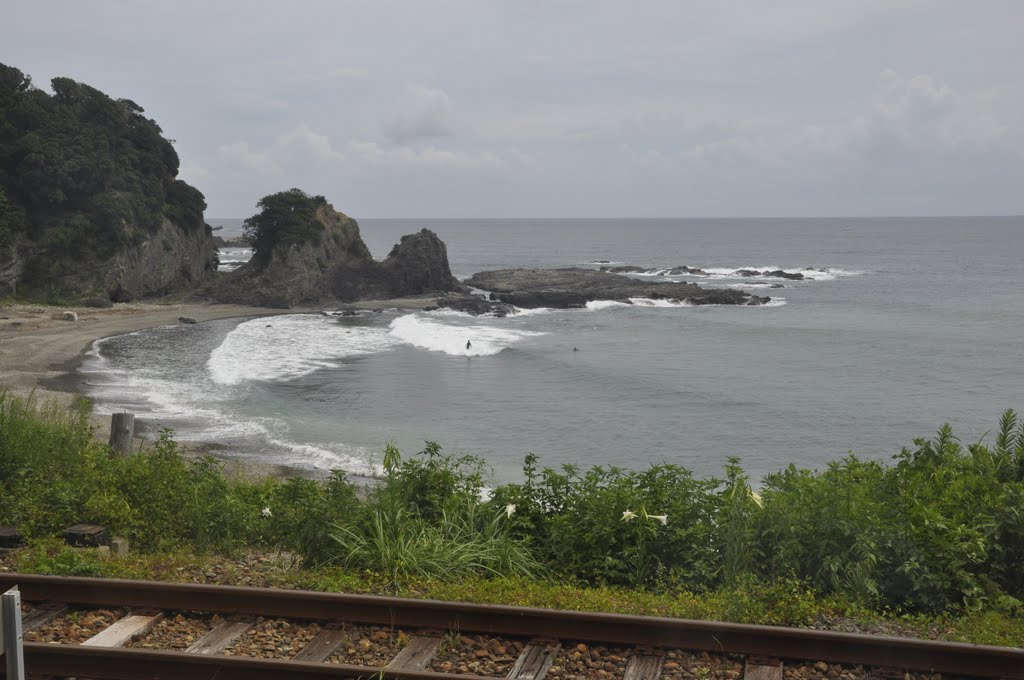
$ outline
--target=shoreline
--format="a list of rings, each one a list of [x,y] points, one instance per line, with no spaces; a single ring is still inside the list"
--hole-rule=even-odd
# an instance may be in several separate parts
[[[119,303],[110,308],[64,307],[24,303],[0,304],[0,388],[20,396],[34,394],[39,401],[56,401],[63,406],[70,406],[75,397],[82,397],[82,376],[77,372],[87,353],[97,340],[180,322],[179,317],[194,319],[198,323],[220,319],[264,317],[316,313],[330,309],[407,309],[411,311],[434,305],[437,297],[429,297],[362,301],[329,307],[280,309],[209,303]],[[210,455],[222,462],[228,474],[250,478],[300,476],[310,478],[319,476],[311,470],[268,462],[261,462],[218,453],[218,441],[178,443],[183,453],[191,457]],[[110,423],[108,417],[90,413],[98,440],[106,441]],[[142,415],[136,426],[136,440],[151,441],[146,435],[155,429]],[[78,320],[70,321],[61,319],[65,312],[75,312]]]

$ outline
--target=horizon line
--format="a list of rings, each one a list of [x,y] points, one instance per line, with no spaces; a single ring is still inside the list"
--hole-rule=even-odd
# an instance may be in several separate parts
[[[395,220],[432,220],[457,221],[490,220],[524,221],[535,220],[672,220],[800,220],[819,219],[838,220],[842,219],[861,220],[890,219],[948,219],[971,218],[1024,218],[1024,213],[1018,214],[1003,214],[909,215],[824,215],[802,216],[787,215],[771,216],[635,216],[628,215],[612,216],[587,216],[557,217],[545,216],[511,217],[480,216],[462,217],[386,216],[364,216],[353,219]],[[204,220],[245,220],[249,217],[234,217],[219,216],[215,217],[204,217]]]

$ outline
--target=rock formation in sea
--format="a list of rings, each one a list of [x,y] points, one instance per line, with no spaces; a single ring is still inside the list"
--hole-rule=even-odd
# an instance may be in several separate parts
[[[690,267],[683,265],[670,268],[647,267],[634,265],[623,265],[619,266],[601,266],[600,271],[618,274],[646,274],[668,276],[688,275],[703,276],[710,276],[709,272],[699,268]],[[772,270],[763,270],[739,269],[733,271],[732,275],[740,277],[751,277],[780,278],[799,281],[806,279],[805,274],[798,272],[788,272],[780,269]]]
[[[362,239],[357,221],[334,209],[322,196],[309,196],[297,188],[266,197],[260,201],[261,213],[246,221],[246,229],[252,236],[254,255],[250,261],[224,276],[211,287],[210,296],[214,301],[282,308],[304,305],[321,305],[369,299],[387,299],[466,290],[451,274],[445,244],[431,231],[424,229],[415,234],[404,236],[384,261],[375,261]]]
[[[771,298],[757,296],[735,289],[706,289],[691,283],[661,282],[643,281],[611,273],[580,268],[557,269],[511,269],[480,272],[465,281],[466,285],[490,292],[490,300],[523,308],[576,308],[585,306],[588,301],[605,300],[628,302],[633,298],[663,299],[696,305],[713,304],[740,305],[757,305],[767,303]]]
[[[42,300],[100,298],[117,302],[186,291],[212,277],[219,263],[211,229],[204,221],[205,199],[199,191],[177,178],[179,159],[173,147],[154,120],[146,118],[142,108],[128,99],[115,100],[87,85],[64,77],[51,80],[53,95],[35,87],[30,77],[15,68],[0,64],[0,295]]]

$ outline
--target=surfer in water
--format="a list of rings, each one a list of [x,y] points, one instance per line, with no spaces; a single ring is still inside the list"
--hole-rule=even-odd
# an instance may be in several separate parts
[[[467,350],[471,349],[472,346],[471,341],[467,340],[466,347]]]

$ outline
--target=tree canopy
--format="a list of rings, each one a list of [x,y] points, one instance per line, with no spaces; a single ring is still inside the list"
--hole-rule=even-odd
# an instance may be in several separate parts
[[[0,63],[0,246],[20,234],[51,257],[92,252],[102,256],[123,246],[141,242],[168,217],[183,230],[203,229],[204,196],[197,190],[176,178],[180,161],[170,141],[163,137],[161,128],[136,103],[126,99],[113,99],[94,88],[67,78],[52,79],[52,95],[34,87],[30,77],[15,68]]]
[[[244,221],[244,233],[253,246],[254,256],[257,262],[266,262],[274,248],[281,244],[299,244],[311,241],[319,242],[325,228],[316,218],[316,211],[327,203],[325,196],[311,196],[296,187],[292,189],[263,197],[257,204],[260,212]]]

